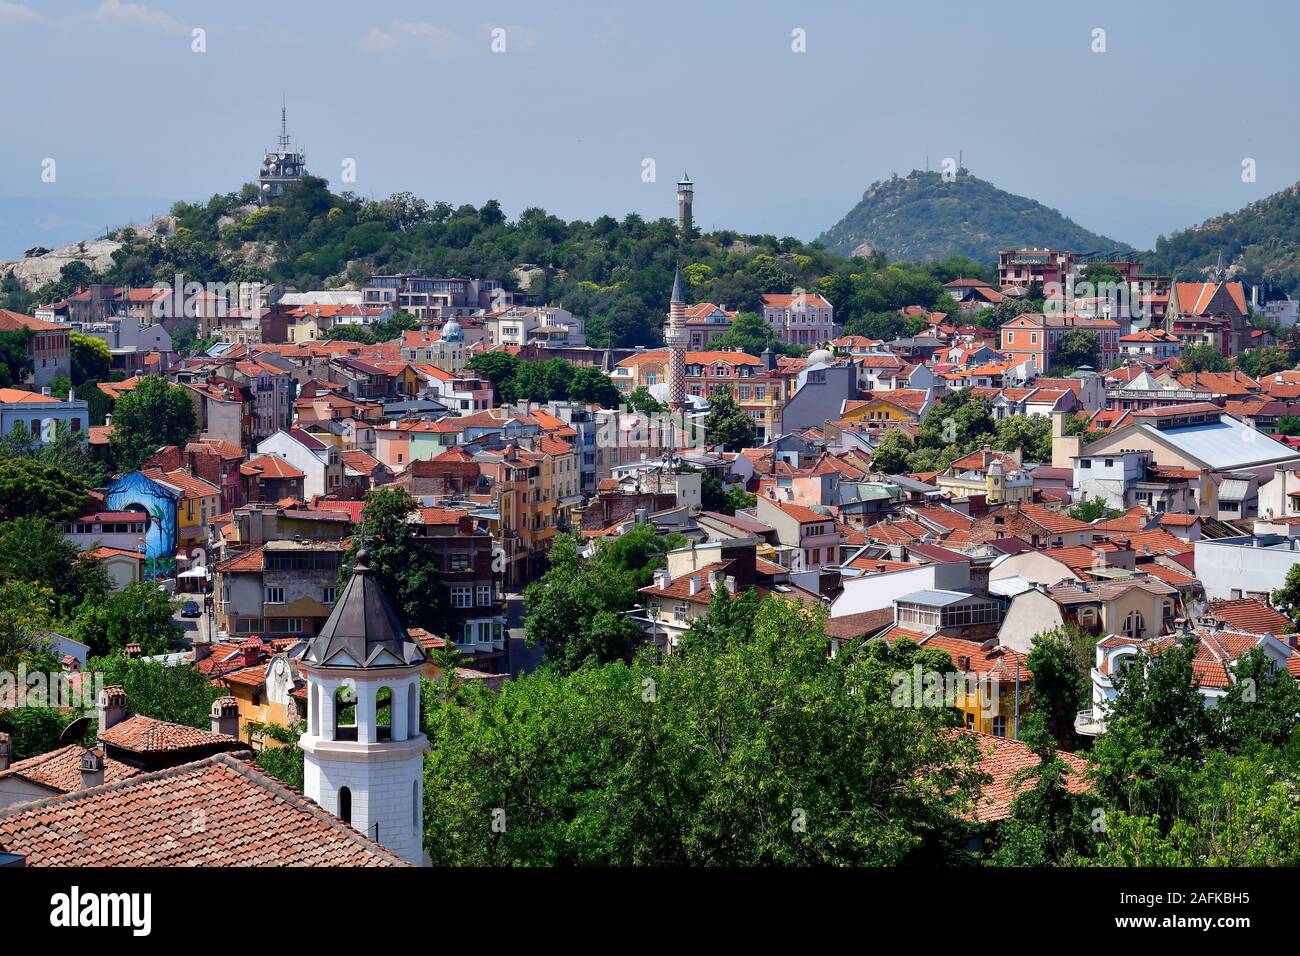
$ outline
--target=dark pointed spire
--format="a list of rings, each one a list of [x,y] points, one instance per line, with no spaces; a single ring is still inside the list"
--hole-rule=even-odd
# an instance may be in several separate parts
[[[673,287],[670,300],[670,303],[684,303],[685,301],[682,290],[680,266],[677,266],[675,273]]]
[[[368,566],[369,552],[363,547],[357,551],[351,577],[319,633],[310,643],[304,657],[305,663],[317,666],[352,667],[362,668],[404,666],[423,662],[428,659],[418,641],[411,637]]]

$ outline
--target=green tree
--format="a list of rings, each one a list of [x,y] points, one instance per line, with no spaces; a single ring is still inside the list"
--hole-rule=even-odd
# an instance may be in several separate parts
[[[1167,827],[1177,815],[1179,797],[1215,743],[1216,723],[1199,691],[1192,663],[1196,647],[1194,639],[1166,646],[1156,655],[1141,650],[1133,660],[1113,670],[1110,678],[1118,691],[1107,712],[1107,730],[1095,743],[1090,774],[1100,794],[1112,804],[1138,816],[1155,816]]]
[[[1288,570],[1282,587],[1272,592],[1270,602],[1277,610],[1291,618],[1293,624],[1300,615],[1300,564],[1293,564]]]
[[[128,644],[138,643],[145,655],[156,655],[172,650],[179,641],[182,631],[174,616],[176,608],[174,601],[153,581],[129,583],[124,589],[105,598],[84,603],[78,608],[69,628],[69,636],[89,646],[93,655],[102,656],[123,651]]]
[[[1085,496],[1069,510],[1069,515],[1076,520],[1085,522],[1090,524],[1100,519],[1108,519],[1119,516],[1120,512],[1109,507],[1101,496],[1090,498]]]
[[[106,381],[109,375],[111,364],[111,353],[106,341],[71,329],[69,335],[72,381],[75,386]]]
[[[1294,363],[1289,352],[1284,349],[1276,347],[1264,347],[1248,350],[1236,356],[1234,363],[1237,369],[1254,378],[1259,378],[1292,368]]]
[[[645,414],[660,414],[667,411],[667,406],[653,397],[647,387],[639,386],[630,392],[626,399],[627,406],[632,410]]]
[[[756,437],[756,429],[753,419],[739,406],[729,391],[719,391],[710,396],[710,408],[704,423],[707,444],[718,446],[727,451],[737,451],[753,445]]]
[[[0,458],[0,522],[22,517],[41,517],[53,522],[65,522],[75,517],[88,498],[85,485],[78,477],[54,466],[29,458]]]
[[[30,353],[30,342],[32,334],[29,329],[23,328],[11,331],[0,331],[0,387],[11,387],[21,385],[33,371],[34,365]]]
[[[367,565],[407,627],[421,627],[435,634],[443,633],[441,609],[438,556],[435,550],[418,535],[418,526],[410,521],[410,516],[418,511],[418,504],[404,488],[369,490],[339,575],[340,590],[347,583],[358,552],[363,546],[368,552]]]
[[[1209,345],[1191,345],[1183,348],[1179,360],[1179,370],[1185,372],[1219,372],[1228,371],[1230,367],[1229,361],[1216,347]]]
[[[1078,657],[1067,634],[1058,628],[1035,636],[1025,664],[1032,675],[1030,694],[1032,711],[1042,723],[1043,730],[1053,746],[1067,746],[1074,741],[1074,719],[1090,699],[1091,685],[1084,670],[1079,667]]]
[[[621,396],[609,376],[596,367],[584,367],[576,369],[569,384],[567,397],[573,401],[598,405],[607,408],[615,408],[620,404]]]
[[[822,612],[769,596],[744,624],[737,620],[687,633],[677,652],[657,665],[646,657],[566,672],[546,667],[507,683],[498,693],[463,686],[456,695],[424,695],[424,721],[431,748],[425,764],[425,845],[436,865],[888,865],[965,860],[965,831],[960,819],[977,788],[972,741],[949,734],[955,718],[951,709],[893,706],[895,663],[856,647],[828,659]],[[717,598],[710,609],[736,607],[739,619],[751,597]],[[508,826],[493,828],[493,808],[506,808]]]
[[[542,579],[529,585],[525,593],[525,638],[530,645],[542,645],[546,661],[566,672],[590,662],[604,663],[628,659],[641,637],[641,628],[625,614],[639,600],[638,588],[649,585],[654,568],[664,565],[663,553],[681,543],[680,535],[658,536],[651,525],[637,525],[617,538],[597,544],[595,554],[585,563],[580,553],[581,541],[574,533],[557,534],[548,556],[550,565]]]
[[[875,471],[885,475],[898,475],[906,473],[909,469],[909,459],[915,448],[913,441],[907,433],[898,428],[890,428],[871,455],[872,466]]]
[[[196,429],[195,407],[186,388],[168,383],[165,379],[157,376],[147,376],[118,400],[115,407],[111,443],[115,461],[120,469],[128,471],[139,467],[142,462],[162,446],[186,443]]]
[[[1284,667],[1278,666],[1257,646],[1241,655],[1232,665],[1234,681],[1227,689],[1214,711],[1220,725],[1220,736],[1224,746],[1229,752],[1246,750],[1261,743],[1280,748],[1290,741],[1300,719],[1300,685]]]
[[[132,711],[159,720],[207,730],[211,725],[211,704],[227,692],[198,669],[190,666],[172,666],[139,658],[128,658],[116,647],[112,653],[89,659],[86,670],[102,675],[105,685],[119,685],[123,687]]]
[[[1054,353],[1053,360],[1055,366],[1067,374],[1082,366],[1087,366],[1095,369],[1101,367],[1101,351],[1100,340],[1096,332],[1085,328],[1075,327],[1066,332],[1059,340]]]
[[[39,517],[21,517],[0,524],[0,580],[28,581],[50,589],[55,596],[58,616],[63,617],[87,599],[99,600],[108,590],[108,578],[100,562],[78,553],[76,547],[66,540],[59,529],[46,519]]]
[[[994,434],[994,448],[1005,451],[1022,450],[1024,462],[1050,462],[1052,456],[1051,419],[1038,413],[1030,415],[1012,415],[997,421]]]

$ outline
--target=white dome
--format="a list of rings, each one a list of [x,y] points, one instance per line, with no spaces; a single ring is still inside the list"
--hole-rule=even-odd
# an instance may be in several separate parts
[[[807,356],[806,363],[806,367],[810,367],[821,364],[827,364],[834,360],[833,353],[825,349],[816,349]]]
[[[454,319],[450,319],[443,325],[441,333],[441,340],[449,342],[458,342],[463,341],[464,336],[463,331],[459,323]]]

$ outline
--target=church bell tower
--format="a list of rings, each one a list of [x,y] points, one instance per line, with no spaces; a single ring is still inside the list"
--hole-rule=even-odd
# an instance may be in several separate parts
[[[429,659],[420,644],[409,635],[367,564],[368,552],[358,550],[353,573],[319,634],[311,641],[299,665],[308,685],[308,726],[299,743],[305,753],[304,792],[308,798],[415,866],[423,863],[423,758],[429,743],[420,730],[420,677]]]

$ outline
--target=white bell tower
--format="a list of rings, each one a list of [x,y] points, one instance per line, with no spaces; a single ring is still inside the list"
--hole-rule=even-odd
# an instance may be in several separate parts
[[[308,728],[299,743],[305,753],[305,796],[415,866],[423,863],[423,757],[429,746],[419,728],[420,677],[428,659],[418,642],[409,636],[366,564],[369,554],[363,549],[357,552],[353,574],[319,634],[312,640],[299,665],[308,683]]]

